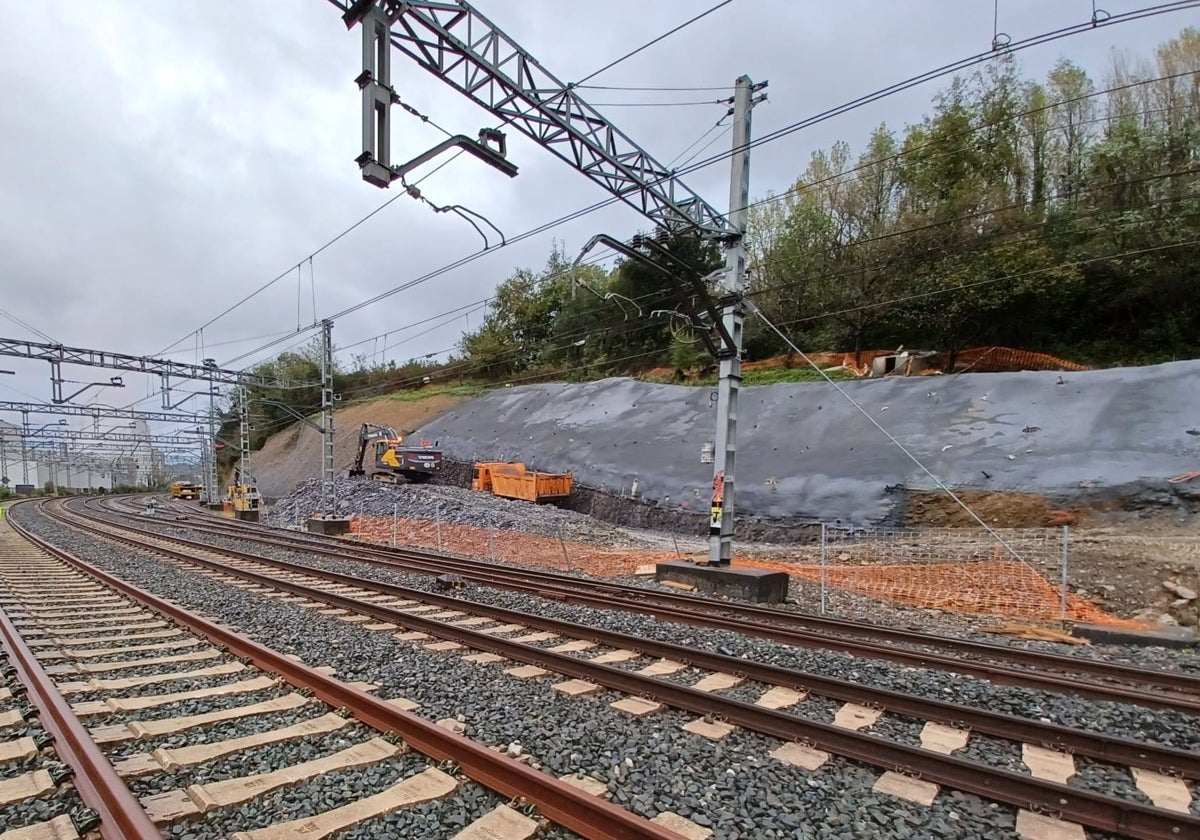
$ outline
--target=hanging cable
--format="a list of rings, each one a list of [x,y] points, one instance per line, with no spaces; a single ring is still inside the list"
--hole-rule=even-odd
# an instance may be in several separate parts
[[[712,7],[614,60],[575,82],[568,87],[577,87],[650,47],[725,6],[733,0],[723,0]]]
[[[654,182],[658,184],[675,176],[689,174],[711,166],[745,150],[776,141],[795,132],[917,86],[992,59],[995,53],[990,51],[958,60],[878,90],[779,129],[750,142],[745,147],[728,151],[699,161]],[[1115,25],[1200,6],[1200,0],[1181,0],[1147,7],[1085,24],[1065,27],[1015,42],[1008,49],[1012,52],[1046,44],[1100,26]],[[502,245],[468,255],[330,316],[335,319],[359,310],[474,261]],[[506,241],[505,245],[511,245],[622,201],[615,196],[597,202],[526,231]],[[314,253],[318,253],[399,198],[398,194]],[[623,60],[626,56],[580,80],[585,81]],[[271,347],[272,342],[240,357],[236,361]]]
[[[672,107],[707,105],[728,105],[733,99],[729,99],[688,101],[684,102],[611,102],[589,103],[592,107]]]
[[[680,87],[660,86],[629,86],[577,84],[573,87],[580,89],[645,92],[722,92],[734,90],[734,85],[689,87],[685,86]]]
[[[5,310],[0,307],[0,314],[15,324],[28,330],[45,341],[52,344],[59,344],[59,342],[22,319]]]
[[[806,354],[751,301],[746,301],[750,310],[770,331],[774,333],[794,352],[826,381],[880,432],[926,475],[932,480],[937,488],[943,491],[991,536],[1010,553],[1013,558],[1032,568],[1015,548],[985,521],[911,451],[884,427],[835,380],[822,369]]]

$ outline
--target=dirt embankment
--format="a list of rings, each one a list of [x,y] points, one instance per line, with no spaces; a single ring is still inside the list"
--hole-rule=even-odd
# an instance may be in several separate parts
[[[335,470],[339,476],[344,477],[356,454],[360,427],[363,422],[392,427],[404,433],[418,428],[444,412],[466,401],[470,397],[437,394],[417,400],[400,400],[387,397],[349,406],[335,412]],[[319,476],[321,465],[321,446],[320,433],[300,423],[270,438],[263,449],[252,454],[252,469],[261,491],[269,501],[289,495],[300,482]]]

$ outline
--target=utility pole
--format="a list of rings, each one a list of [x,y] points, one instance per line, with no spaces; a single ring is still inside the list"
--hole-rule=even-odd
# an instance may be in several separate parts
[[[21,443],[22,465],[22,472],[23,484],[28,486],[30,482],[29,478],[28,441],[28,437],[30,433],[29,411],[22,411],[22,428]]]
[[[204,478],[206,504],[212,505],[218,501],[219,493],[219,482],[217,473],[216,454],[217,437],[216,416],[216,384],[210,373],[209,381],[208,440],[209,451]],[[216,367],[215,359],[206,359],[202,361],[206,368],[212,369]]]
[[[251,477],[250,466],[250,446],[249,435],[250,431],[249,416],[249,388],[243,384],[239,389],[240,436],[239,441],[240,450],[239,467],[239,485],[250,485],[254,483]]]
[[[327,514],[336,514],[334,494],[334,416],[333,363],[332,332],[333,322],[325,318],[322,322],[322,387],[321,402],[323,414],[322,419],[322,488]]]
[[[741,356],[743,340],[744,302],[747,285],[745,234],[749,200],[749,171],[752,95],[755,88],[748,76],[742,75],[736,81],[733,109],[733,128],[729,210],[727,216],[731,238],[726,254],[726,268],[723,279],[722,318],[725,331],[733,340],[733,346],[722,346],[720,358],[712,504],[710,514],[710,539],[709,566],[725,566],[731,563],[734,526],[734,504],[737,408],[741,377]]]

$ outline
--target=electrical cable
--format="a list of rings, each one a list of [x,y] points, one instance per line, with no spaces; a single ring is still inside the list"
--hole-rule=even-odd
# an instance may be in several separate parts
[[[253,291],[212,318],[191,333],[159,351],[156,355],[161,355],[168,352],[190,336],[212,325],[222,318],[268,289],[290,274],[293,269],[298,270],[305,261],[309,262],[311,271],[312,258],[323,252],[396,201],[406,193],[400,192],[386,200],[380,205],[327,241],[295,265],[260,286]],[[459,149],[455,154],[413,183],[414,188],[454,160],[466,150]],[[405,109],[449,136],[453,136],[445,129],[410,107],[401,103]],[[314,303],[314,321],[315,319],[315,282],[313,291]]]
[[[995,55],[989,52],[967,57],[886,87],[777,130],[754,140],[740,148],[705,159],[655,181],[655,185],[674,176],[691,173],[715,164],[745,150],[771,142],[794,132],[916,86],[991,59]],[[1091,21],[1087,24],[1065,27],[1012,43],[1006,52],[1014,52],[1054,41],[1090,29],[1118,24],[1166,13],[1200,6],[1200,0],[1181,0],[1177,2],[1161,4],[1110,17],[1100,22]],[[498,246],[471,254],[360,303],[330,317],[337,319],[473,261]],[[509,240],[506,245],[513,244],[616,203],[622,199],[613,196],[529,230]],[[582,83],[691,22],[689,21],[648,44],[592,73],[576,84]],[[230,364],[275,345],[277,340],[231,360]],[[381,210],[400,196],[395,196],[378,209]],[[723,3],[709,10],[715,12]]]
[[[4,309],[0,307],[0,315],[17,325],[25,328],[46,342],[53,344],[59,344],[59,342],[27,322]]]
[[[649,92],[725,92],[734,90],[734,85],[706,86],[633,86],[577,84],[573,86],[578,89]]]
[[[936,79],[994,59],[996,52],[986,51],[942,66],[862,96],[756,138],[737,148],[697,163],[688,168],[672,174],[684,175],[791,134],[808,127]],[[1121,24],[1169,13],[1200,7],[1200,0],[1178,0],[1111,16],[1101,21],[1091,21],[1054,30],[1014,42],[1004,49],[1005,55],[1045,44],[1098,28]]]
[[[835,380],[823,370],[806,354],[795,345],[782,330],[771,321],[766,316],[752,301],[749,305],[752,313],[758,317],[769,330],[773,332],[810,366],[910,460],[933,481],[937,488],[943,491],[1017,560],[1032,569],[1017,550],[1001,535],[986,522],[912,452],[884,427]]]
[[[835,244],[824,250],[790,259],[765,260],[760,262],[760,267],[791,265],[799,259],[807,259],[849,249],[924,232],[972,220],[1023,209],[1025,205],[1013,204],[1008,206],[988,208],[966,216],[962,216],[895,231],[849,242]],[[1079,192],[1083,195],[1113,188],[1150,182],[1200,172],[1200,166],[1183,171],[1103,183]],[[985,244],[991,240],[1021,232],[1040,232],[1048,222],[1035,220],[1023,228],[1003,229],[976,236],[972,241],[973,245]],[[761,295],[766,293],[809,283],[835,279],[846,275],[839,274],[769,285],[755,289],[752,294]],[[1118,219],[1123,211],[1114,211],[1108,208],[1097,208],[1087,213],[1078,213],[1070,218],[1072,222],[1110,213]],[[1177,199],[1169,197],[1131,209],[1143,210],[1171,203]],[[897,257],[894,263],[903,265],[904,258]],[[973,253],[983,249],[975,248],[963,253]],[[1098,225],[1095,230],[1103,229],[1104,225]],[[893,264],[889,263],[877,267],[887,267]]]
[[[741,209],[747,210],[845,178],[864,170],[891,162],[902,160],[926,149],[964,137],[968,137],[986,130],[1049,110],[1146,85],[1195,75],[1195,71],[1185,71],[1178,73],[1151,78],[1142,79],[1058,101],[1017,113],[999,120],[974,126],[918,145],[902,149],[894,154],[860,163],[851,168],[820,179],[792,187],[784,192],[751,202]],[[1170,108],[1158,108],[1133,112],[1121,116],[1144,116],[1167,112]],[[1080,126],[1112,121],[1112,117],[1106,114],[1076,124]],[[950,155],[955,151],[945,151],[942,155]],[[1018,132],[1025,130],[1018,126]]]
[[[708,105],[727,105],[731,104],[732,99],[723,99],[721,100],[709,100],[678,102],[604,102],[588,103],[592,107],[674,107]]]
[[[1002,282],[1008,282],[1066,268],[1073,268],[1106,261],[1112,261],[1129,257],[1193,246],[1200,245],[1200,238],[1183,242],[1171,243],[1112,254],[1070,261],[995,278],[991,278],[908,295],[886,301],[862,305],[857,307],[805,317],[780,323],[784,326],[813,321],[839,314],[844,314],[865,309],[897,305],[931,297]]]
[[[650,47],[703,18],[729,4],[733,0],[723,0],[714,6],[682,23],[631,51],[621,56],[573,83],[568,87],[577,87]]]

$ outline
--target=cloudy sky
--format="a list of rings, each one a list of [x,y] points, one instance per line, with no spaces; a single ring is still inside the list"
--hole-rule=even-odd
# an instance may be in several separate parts
[[[191,362],[207,355],[240,368],[289,344],[240,359],[249,350],[394,287],[478,249],[482,241],[466,223],[403,196],[311,261],[313,251],[394,195],[363,183],[353,160],[360,150],[359,35],[345,30],[337,9],[324,0],[93,0],[84,14],[78,4],[1,1],[0,80],[5,101],[0,113],[0,307],[64,344],[139,354],[160,353]],[[760,135],[907,77],[989,48],[993,32],[993,0],[735,0],[724,8],[593,80],[592,84],[626,86],[721,86],[743,73],[769,82],[769,102],[754,111],[754,132]],[[401,329],[484,297],[517,266],[541,266],[555,237],[573,254],[595,232],[627,237],[646,224],[631,208],[618,205],[512,246],[337,321],[334,336],[341,347],[391,331],[386,356],[399,361],[448,350],[481,312]],[[713,4],[714,0],[478,0],[477,7],[564,81],[576,80]],[[465,155],[421,184],[431,201],[461,204],[486,215],[509,237],[607,197],[599,187],[539,146],[510,130],[509,156],[521,173],[511,180]],[[787,188],[815,149],[846,138],[857,153],[873,125],[885,121],[898,130],[923,114],[936,85],[900,95],[757,149],[751,163],[753,196]],[[1193,11],[1097,30],[1020,54],[1025,71],[1040,76],[1063,54],[1101,78],[1114,47],[1142,56],[1195,19]],[[662,162],[673,159],[723,115],[724,106],[620,107],[597,107]],[[392,79],[401,97],[450,130],[471,136],[496,119],[396,52]],[[1090,19],[1092,0],[999,0],[999,29],[1019,39]],[[0,376],[0,400],[48,399],[49,366],[3,358],[18,376]],[[442,140],[440,133],[397,110],[393,130],[393,161],[407,160]],[[727,171],[723,163],[688,176],[687,184],[722,210],[727,199]],[[592,103],[684,101],[723,95],[589,90]],[[102,395],[108,402],[157,408],[156,383],[128,375],[126,390]],[[291,267],[291,275],[196,336],[195,330],[235,301]],[[1149,0],[1100,0],[1113,15],[1149,5]],[[0,337],[37,338],[31,331],[0,317]],[[108,377],[100,371],[74,367],[65,375],[84,382]],[[383,353],[383,343],[371,341],[342,355]],[[727,135],[709,153],[728,147]]]

